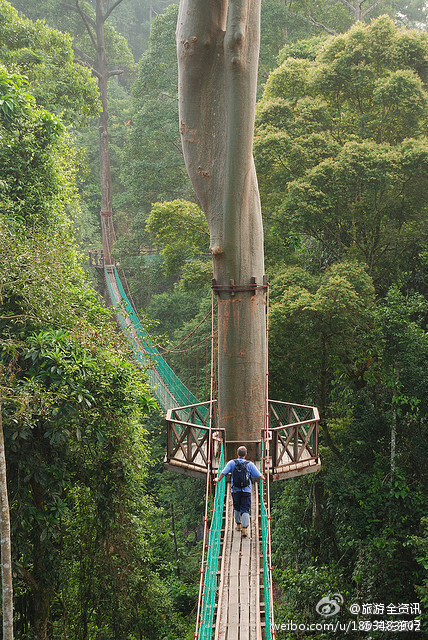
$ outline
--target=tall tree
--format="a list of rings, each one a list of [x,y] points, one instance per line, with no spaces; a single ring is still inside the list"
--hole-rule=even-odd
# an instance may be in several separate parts
[[[76,46],[74,48],[84,64],[88,64],[98,81],[102,107],[99,117],[99,143],[100,165],[101,197],[101,222],[103,238],[104,264],[112,264],[111,252],[113,244],[116,238],[113,222],[113,214],[112,209],[113,197],[112,180],[110,160],[108,129],[108,112],[107,87],[109,78],[122,74],[123,70],[109,68],[106,51],[105,30],[105,23],[115,8],[121,4],[123,0],[117,0],[112,3],[108,0],[96,0],[95,18],[81,6],[79,0],[75,0],[75,4],[66,4],[65,6],[80,15],[95,50],[95,56],[91,56]]]
[[[356,24],[347,33],[318,44],[316,58],[311,60],[314,41],[309,41],[307,48],[286,47],[284,53],[286,57],[267,82],[264,95],[258,106],[255,147],[263,209],[269,223],[268,237],[272,243],[279,235],[289,243],[301,238],[310,239],[313,257],[317,251],[319,260],[330,263],[348,256],[365,261],[377,286],[386,290],[401,271],[411,273],[424,267],[420,259],[426,228],[426,164],[427,160],[426,119],[428,108],[426,65],[428,53],[428,37],[425,33],[397,28],[389,18],[382,16],[368,25]]]
[[[35,22],[19,15],[18,11],[6,0],[0,0],[0,37],[1,61],[11,73],[18,73],[27,78],[29,90],[36,100],[37,105],[47,109],[50,113],[59,115],[64,124],[71,125],[76,129],[89,122],[99,112],[99,100],[96,82],[88,68],[76,64],[70,35],[52,28],[43,22]]]
[[[209,2],[207,6],[196,0],[182,0],[177,24],[177,44],[179,71],[179,107],[180,129],[186,166],[209,225],[215,280],[218,287],[219,374],[219,426],[226,429],[229,441],[255,441],[260,439],[260,432],[263,427],[265,404],[265,312],[263,235],[258,187],[252,152],[260,30],[260,2],[256,0],[232,2]]]

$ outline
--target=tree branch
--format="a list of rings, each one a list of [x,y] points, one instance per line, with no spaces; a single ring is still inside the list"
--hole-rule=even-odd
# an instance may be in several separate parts
[[[67,4],[63,4],[64,7],[76,12],[80,15],[85,25],[93,45],[97,50],[96,38],[92,29],[96,29],[96,23],[94,19],[90,16],[81,8],[79,4],[79,0],[76,0],[76,5]]]
[[[90,25],[94,28],[96,28],[96,23],[94,19],[82,9],[78,3],[78,0],[76,0],[76,5],[69,4],[67,3],[63,3],[62,7],[63,6],[68,9],[80,14],[82,17],[82,19],[84,15],[86,19]]]
[[[310,9],[309,8],[308,16],[310,21],[313,25],[323,29],[329,34],[335,36],[339,34],[333,30],[329,28],[325,25],[317,21],[312,17]]]
[[[114,70],[112,70],[108,72],[108,77],[110,77],[120,75],[124,73],[124,70],[118,69]]]
[[[362,14],[362,18],[363,18],[380,4],[381,0],[376,0],[376,2],[365,11]]]
[[[85,61],[94,71],[96,63],[94,59],[89,56],[79,48],[77,46],[73,45],[73,51],[83,60],[79,62]]]
[[[37,591],[39,587],[38,584],[31,573],[25,568],[21,565],[17,564],[16,565],[21,575],[24,580],[31,588],[33,592]]]
[[[355,16],[355,6],[347,0],[340,0],[342,3],[343,4],[349,8]]]
[[[105,22],[114,10],[123,0],[116,0],[116,1],[112,6],[106,13],[103,17],[103,21]]]
[[[1,321],[6,320],[22,318],[24,317],[28,319],[37,319],[37,316],[33,316],[29,314],[19,314],[17,315],[10,315],[0,316],[0,319]]]

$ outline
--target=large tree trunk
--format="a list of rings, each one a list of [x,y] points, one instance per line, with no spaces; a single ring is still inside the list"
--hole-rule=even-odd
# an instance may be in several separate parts
[[[215,284],[218,292],[219,330],[219,389],[218,394],[219,426],[226,429],[228,442],[260,441],[265,409],[265,372],[266,350],[263,236],[259,194],[252,152],[256,95],[260,23],[260,0],[181,0],[177,27],[177,41],[179,72],[179,111],[183,150],[188,172],[207,219],[210,231]],[[250,285],[255,282],[257,287],[250,291]]]
[[[6,463],[2,417],[1,411],[2,407],[0,398],[0,505],[1,509],[0,518],[1,554],[2,605],[3,627],[3,640],[13,640],[14,635],[13,626],[13,592],[12,571],[11,548],[10,521],[10,517],[7,484]]]

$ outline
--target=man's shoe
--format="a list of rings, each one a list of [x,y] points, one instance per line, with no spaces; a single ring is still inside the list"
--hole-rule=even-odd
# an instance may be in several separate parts
[[[248,527],[242,527],[241,529],[242,537],[247,537],[248,533]]]
[[[236,529],[237,531],[241,531],[241,525],[240,523],[236,523]]]

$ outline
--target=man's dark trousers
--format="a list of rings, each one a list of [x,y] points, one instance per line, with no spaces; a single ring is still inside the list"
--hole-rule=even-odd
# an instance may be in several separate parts
[[[249,522],[249,518],[251,507],[251,493],[239,490],[233,490],[232,495],[233,503],[235,515],[235,521],[242,524],[244,527],[248,527]],[[241,514],[238,520],[238,514]],[[243,518],[243,514],[247,514]]]

